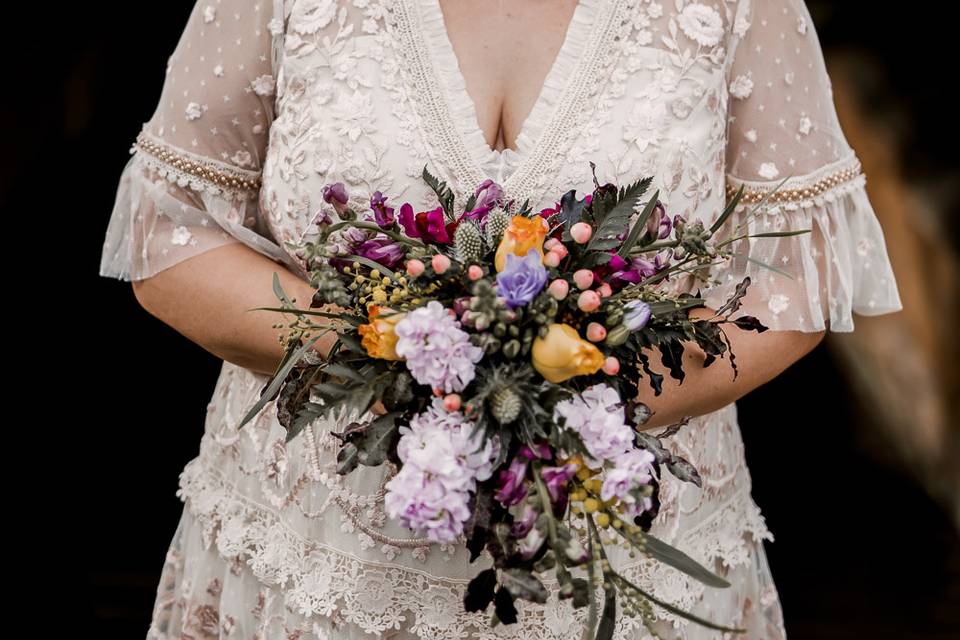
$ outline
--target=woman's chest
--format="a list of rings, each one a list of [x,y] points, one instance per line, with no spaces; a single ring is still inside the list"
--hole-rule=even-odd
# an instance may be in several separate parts
[[[695,218],[722,207],[727,98],[725,46],[733,18],[731,4],[678,2],[667,6],[634,0],[581,0],[573,11],[563,39],[525,118],[518,126],[516,149],[496,150],[490,146],[450,38],[439,0],[292,0],[286,3],[283,52],[277,67],[277,107],[264,168],[261,202],[269,224],[280,242],[299,242],[324,204],[323,186],[342,181],[356,209],[365,209],[373,192],[383,192],[395,207],[408,201],[418,210],[433,206],[433,194],[420,177],[425,167],[444,180],[463,198],[487,178],[497,181],[518,204],[528,199],[534,208],[550,206],[571,187],[584,194],[592,188],[591,162],[600,181],[626,182],[650,175],[671,212]]]

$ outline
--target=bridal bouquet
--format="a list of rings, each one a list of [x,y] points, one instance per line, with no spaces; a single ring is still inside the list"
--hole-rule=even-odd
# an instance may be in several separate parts
[[[308,311],[297,308],[273,278],[280,306],[268,310],[297,315],[286,336],[286,355],[241,426],[272,401],[289,440],[318,418],[379,411],[374,419],[349,423],[339,434],[338,473],[348,474],[361,465],[395,464],[398,470],[386,485],[385,506],[388,516],[432,541],[465,543],[474,561],[486,549],[494,564],[471,580],[463,604],[469,612],[492,609],[492,624],[516,622],[516,598],[544,604],[549,594],[540,577],[553,573],[562,599],[588,609],[587,637],[612,638],[618,597],[622,611],[651,623],[654,605],[715,629],[736,631],[697,617],[660,600],[619,574],[606,560],[606,545],[617,543],[669,565],[713,587],[730,586],[721,578],[648,532],[658,511],[658,487],[663,473],[700,485],[697,469],[662,444],[682,426],[672,425],[656,436],[642,429],[651,411],[637,399],[642,383],[660,393],[663,376],[650,369],[650,355],[657,352],[672,378],[683,380],[682,356],[686,343],[696,343],[707,355],[705,366],[728,354],[737,375],[724,325],[761,332],[767,329],[753,316],[732,317],[750,282],[747,278],[711,319],[692,320],[686,312],[704,301],[692,293],[669,293],[662,285],[681,272],[708,283],[710,267],[730,258],[730,245],[745,234],[720,240],[714,237],[741,197],[739,191],[711,227],[668,214],[655,193],[643,202],[651,177],[623,186],[595,182],[594,192],[579,200],[571,189],[553,207],[535,213],[529,205],[506,201],[500,187],[488,180],[459,208],[450,188],[424,169],[423,178],[437,195],[437,208],[418,212],[408,203],[396,209],[377,191],[365,211],[355,211],[342,184],[326,186],[322,197],[338,215],[317,214],[315,235],[294,250],[309,268],[315,294]],[[336,331],[336,342],[325,360],[311,346],[327,331]]]

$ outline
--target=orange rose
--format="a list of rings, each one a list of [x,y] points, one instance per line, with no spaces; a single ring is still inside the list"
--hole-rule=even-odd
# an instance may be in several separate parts
[[[406,315],[402,313],[393,313],[386,317],[379,317],[382,308],[390,312],[389,308],[372,305],[369,310],[369,323],[358,326],[358,332],[362,337],[361,344],[371,357],[390,360],[403,360],[397,354],[395,350],[398,339],[395,332],[395,325]]]
[[[575,376],[595,373],[603,366],[605,358],[602,352],[593,344],[581,338],[574,328],[565,324],[554,323],[549,325],[547,337],[534,339],[531,350],[533,367],[549,382],[558,383]]]
[[[535,248],[543,259],[544,254],[543,245],[548,229],[548,225],[545,219],[539,216],[532,217],[520,216],[514,216],[504,233],[495,255],[495,266],[498,273],[505,267],[506,255],[512,253],[521,257],[526,255],[531,248]]]

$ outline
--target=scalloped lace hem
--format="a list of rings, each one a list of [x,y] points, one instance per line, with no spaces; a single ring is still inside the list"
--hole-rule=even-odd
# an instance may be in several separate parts
[[[294,530],[272,510],[243,498],[217,471],[204,468],[197,457],[184,468],[177,493],[201,527],[204,548],[215,548],[221,558],[234,566],[246,564],[261,583],[282,589],[285,608],[307,619],[318,616],[354,624],[366,633],[381,634],[391,629],[403,629],[420,637],[445,640],[485,636],[489,631],[488,614],[465,613],[461,604],[467,580],[438,577],[412,567],[369,561],[315,543]],[[762,539],[773,540],[754,502],[739,491],[697,528],[684,532],[681,538],[697,556],[709,559],[721,573],[738,570],[749,577],[749,584],[772,582],[768,575],[758,577],[757,554],[762,552]],[[669,567],[645,559],[625,563],[618,569],[627,577],[680,607],[691,611],[704,597],[706,588]],[[544,579],[551,596],[543,606],[518,600],[519,624],[525,638],[555,638],[557,629],[568,629],[571,640],[579,636],[586,610],[576,610],[557,598],[556,581]],[[616,638],[635,638],[642,627],[639,620],[622,616]],[[762,594],[749,591],[725,596],[737,600],[730,608],[738,612],[745,602],[758,601]],[[676,628],[686,625],[686,621],[664,613],[661,624]],[[775,594],[762,596],[779,608]]]

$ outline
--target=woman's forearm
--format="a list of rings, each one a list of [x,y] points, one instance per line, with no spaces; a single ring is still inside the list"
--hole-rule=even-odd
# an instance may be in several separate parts
[[[652,369],[664,376],[661,395],[655,396],[645,377],[642,381],[638,399],[648,405],[654,413],[643,428],[650,429],[675,423],[687,416],[698,416],[720,409],[775,377],[814,348],[823,338],[825,332],[773,331],[769,330],[762,333],[742,330],[728,323],[724,328],[735,356],[739,372],[735,381],[728,354],[703,369],[706,354],[695,344],[687,345],[683,357],[683,368],[686,375],[682,384],[670,377],[667,369],[660,364],[660,354],[658,350],[648,352]],[[706,319],[714,316],[713,310],[698,308],[689,312],[692,319]]]
[[[134,282],[133,289],[138,302],[150,313],[211,353],[225,360],[260,373],[273,374],[283,355],[284,348],[279,339],[281,331],[273,325],[279,322],[287,324],[295,320],[295,315],[272,311],[250,310],[259,307],[279,307],[280,303],[273,291],[273,274],[277,272],[282,287],[298,308],[305,309],[309,307],[313,292],[309,284],[283,266],[241,243],[232,243],[202,253],[174,265],[142,281]],[[314,347],[321,355],[326,355],[336,339],[335,331],[330,331],[320,338]],[[313,316],[314,323],[325,324],[328,320]]]

